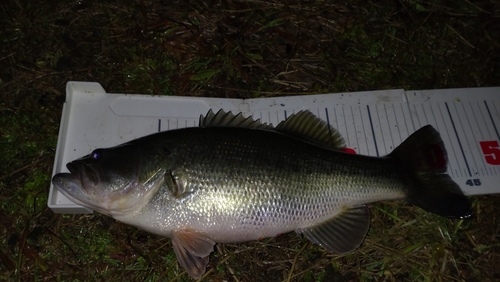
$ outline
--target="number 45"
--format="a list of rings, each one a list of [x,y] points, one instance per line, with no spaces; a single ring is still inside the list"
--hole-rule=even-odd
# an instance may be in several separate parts
[[[486,163],[493,165],[500,165],[500,146],[498,141],[497,140],[494,140],[490,141],[480,141],[479,143],[483,152]]]
[[[466,181],[466,185],[473,186],[480,186],[481,184],[481,183],[480,179],[469,179]]]

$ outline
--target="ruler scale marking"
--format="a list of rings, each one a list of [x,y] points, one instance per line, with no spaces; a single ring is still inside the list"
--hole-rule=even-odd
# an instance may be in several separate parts
[[[456,153],[458,151],[455,147],[454,142],[452,142],[450,132],[451,129],[447,126],[446,122],[444,122],[445,131],[447,132],[446,137],[448,138],[450,145],[451,143],[452,151],[453,155],[456,161],[455,163],[457,167],[457,168],[454,169],[455,173],[450,173],[454,176],[459,177],[464,177],[463,172],[461,168],[461,166],[458,160],[459,159]],[[445,121],[445,117],[443,112],[439,103],[437,104],[441,116],[441,120]],[[450,162],[449,161],[449,166],[451,169],[454,165]]]
[[[347,146],[349,146],[348,133],[347,125],[345,120],[345,116],[343,113],[343,108],[342,105],[338,111],[337,112],[337,108],[334,108],[335,115],[336,119],[337,127],[337,131],[339,132],[346,143]],[[342,109],[342,112],[339,110]],[[343,119],[343,123],[342,121]]]
[[[500,136],[493,118],[491,112],[489,108],[486,100],[484,100],[484,103],[485,105],[489,116],[492,124],[494,128],[496,135],[498,139],[499,140],[500,140]],[[498,116],[498,111],[497,114]],[[493,104],[494,106],[494,103]],[[496,107],[495,108],[496,110]]]
[[[401,134],[400,129],[400,128],[394,105],[394,103],[392,103],[392,111],[394,119],[395,124],[394,125],[397,130],[397,132],[399,136],[399,140],[396,140],[399,142],[394,142],[394,144],[401,144],[402,142]]]
[[[473,134],[466,134],[464,133],[468,141],[469,138],[466,136],[470,136],[471,140],[467,142],[469,142],[470,153],[473,159],[476,166],[476,170],[475,174],[478,176],[487,176],[483,173],[481,173],[486,166],[486,160],[481,156],[479,142],[484,139],[481,138],[481,129],[477,119],[474,114],[474,109],[471,102],[467,104],[462,102],[461,104],[464,111],[466,119],[472,133]]]
[[[328,127],[329,132],[331,133],[331,129],[332,127],[330,123],[328,109],[329,108],[325,107],[325,112],[327,121]],[[319,108],[318,110],[318,117],[319,115]],[[337,131],[339,130],[337,129],[336,129]]]
[[[491,101],[493,102],[493,106],[496,112],[496,116],[498,117],[499,116],[498,109],[497,109],[495,101]],[[499,136],[500,139],[500,136],[498,134],[497,127],[496,128],[496,123],[493,122],[493,123],[495,126],[495,131],[497,132],[497,136]],[[495,166],[495,168],[498,172],[500,169],[500,167],[499,166]],[[493,115],[491,119],[494,120],[493,117]]]
[[[442,130],[443,126],[446,130],[447,129],[446,122],[442,119],[437,119],[436,116],[436,112],[433,107],[437,106],[438,107],[437,111],[442,117],[442,112],[439,106],[439,104],[429,103],[422,103],[422,108],[426,122],[426,124],[429,124],[433,126],[438,132],[442,132]],[[451,175],[454,175],[453,171],[453,166],[448,161],[448,165],[449,169]],[[447,135],[440,135],[444,142],[445,142]]]
[[[463,171],[459,162],[458,163],[458,158],[454,144],[451,140],[451,136],[449,130],[450,130],[448,124],[446,123],[444,115],[439,103],[431,103],[430,106],[433,118],[436,125],[436,129],[440,132],[441,131],[440,127],[444,127],[446,134],[441,136],[443,140],[447,140],[449,144],[451,144],[453,155],[456,162],[452,162],[448,160],[448,166],[450,169],[450,174],[455,177],[464,176]],[[434,108],[436,107],[438,108],[435,111]],[[454,168],[455,163],[457,168]],[[436,115],[436,111],[438,112]]]
[[[456,140],[459,140],[455,138],[455,142],[453,142],[452,136],[456,134],[453,128],[453,124],[451,119],[449,115],[447,115],[448,119],[447,119],[446,118],[444,112],[441,108],[441,104],[437,104],[441,116],[441,120],[442,120],[446,129],[447,134],[446,138],[448,138],[450,144],[452,144],[453,155],[456,161],[457,169],[455,169],[455,173],[456,171],[458,177],[458,172],[460,173],[460,177],[466,177],[466,171],[464,167],[466,167],[466,163],[464,160],[463,166],[459,161],[460,158],[459,155],[461,151],[460,143]],[[448,120],[449,124],[444,121]]]
[[[430,108],[433,120],[433,124],[437,124],[436,125],[439,123],[437,118],[436,117],[435,110],[434,112],[433,104],[430,104]]]
[[[432,108],[432,104],[428,103],[419,103],[420,106],[418,107],[416,102],[413,106],[414,109],[414,113],[416,117],[416,122],[418,122],[419,129],[426,124],[431,124],[428,119],[429,114],[426,114],[430,111],[434,114],[434,110]],[[454,177],[458,177],[463,176],[463,173],[458,162],[448,162],[448,171],[450,175]],[[442,126],[444,126],[444,130],[447,134],[441,137],[445,139],[449,136],[449,132],[447,124],[443,122]],[[456,160],[457,159],[453,142],[449,142],[451,146],[451,151]],[[435,118],[435,122],[433,123],[437,130],[443,132]],[[445,119],[438,103],[439,112],[441,116],[441,120]],[[427,111],[425,105],[428,105],[431,110]],[[454,169],[454,163],[458,167]],[[423,114],[419,114],[420,111]],[[423,123],[422,120],[426,120]]]
[[[352,106],[349,107],[350,110],[352,122],[352,128],[354,128],[355,133],[356,131],[356,125],[352,109]],[[351,143],[350,139],[349,141],[349,145],[350,144],[354,144],[354,142],[358,145],[353,146],[349,146],[352,148],[359,151],[359,147],[357,142],[358,142],[357,138],[354,139],[356,140],[352,143]],[[349,126],[346,127],[349,128]],[[355,134],[356,136],[356,133]]]
[[[484,100],[483,102],[485,109],[485,115],[487,115],[486,119],[488,120],[488,124],[492,125],[487,127],[490,129],[488,131],[490,134],[490,139],[493,140],[495,139],[498,140],[498,133],[494,119],[486,100]],[[489,166],[495,173],[495,175],[499,175],[497,174],[500,173],[500,167],[498,166]],[[493,108],[496,109],[494,101],[492,101],[493,103]]]
[[[325,107],[325,111],[328,127],[329,125],[329,131],[331,126],[329,118],[328,108]],[[338,130],[337,127],[336,129]]]
[[[370,130],[369,130],[368,126],[370,122],[368,118],[368,114],[365,107],[358,104],[358,109],[361,115],[361,125],[363,129],[363,142],[365,142],[367,154],[371,156],[375,156],[375,150],[371,148],[373,144],[369,138],[370,134]]]
[[[358,110],[360,114],[360,117],[362,129],[362,140],[365,144],[366,149],[365,147],[366,153],[368,155],[373,156],[375,155],[374,150],[370,150],[371,145],[369,139],[368,141],[368,136],[370,136],[370,133],[368,129],[368,119],[367,115],[366,110],[364,107],[359,104],[358,105]]]
[[[468,108],[470,108],[471,113],[466,115],[468,116],[472,115],[471,121],[470,119],[469,121],[470,127],[476,130],[473,135],[472,137],[474,141],[472,145],[474,149],[477,153],[475,154],[472,152],[470,153],[474,156],[476,156],[479,158],[478,163],[478,174],[480,169],[481,172],[480,175],[485,176],[487,176],[485,172],[487,166],[486,161],[480,154],[477,154],[480,150],[479,145],[481,140],[484,140],[482,131],[482,127],[475,113],[475,110],[473,106],[472,101],[469,101],[468,106]],[[465,103],[464,103],[463,104],[464,109],[466,105]],[[478,134],[475,133],[477,132]]]
[[[378,148],[377,141],[375,137],[375,131],[373,126],[373,122],[372,119],[369,105],[367,105],[367,110],[370,123],[370,125],[372,133],[374,143],[376,152],[376,155],[377,157],[381,156],[379,154]]]
[[[495,138],[492,136],[496,135],[490,130],[493,129],[489,126],[488,125],[491,120],[489,118],[487,109],[487,105],[483,103],[482,105],[478,99],[477,101],[477,105],[479,109],[480,114],[482,118],[482,123],[485,127],[485,130],[487,134],[488,134],[486,138],[490,139]]]
[[[428,117],[428,116],[429,115],[425,114],[425,109],[424,111],[425,116],[424,114],[424,116],[426,123],[426,124],[430,124]],[[431,106],[431,113],[432,111],[432,104]]]
[[[337,119],[336,107],[333,107],[333,110],[335,119],[336,127],[335,129],[338,131],[339,130],[338,117]]]
[[[499,140],[500,136],[497,129],[496,122],[495,122],[489,106],[486,100],[484,100],[484,105],[486,109],[486,111],[485,115],[488,115],[490,121],[492,126],[489,128],[493,127],[493,130],[490,130],[491,137],[492,141],[494,139]],[[500,167],[498,166],[489,166],[494,172],[495,175],[498,175],[500,172]],[[498,111],[494,100],[491,100],[493,108],[496,112],[496,116],[498,116]]]
[[[386,117],[389,127],[389,131],[391,136],[391,140],[392,144],[388,153],[392,152],[395,149],[396,145],[401,143],[394,139],[397,138],[397,137],[394,131],[394,134],[392,130],[397,129],[397,123],[395,120],[391,125],[391,117],[390,113],[388,113],[387,109],[387,105],[388,104],[384,103],[384,107],[386,115]],[[393,111],[393,108],[392,109]]]
[[[476,114],[476,111],[472,102],[473,101],[469,101],[469,105],[471,109],[475,121],[480,134],[480,138],[481,140],[485,140],[486,138],[484,132],[483,134],[484,127],[483,129],[484,123],[484,118],[482,123]],[[478,101],[476,101],[477,108],[480,110],[480,108],[478,104]]]
[[[440,108],[438,103],[426,103],[426,104],[429,108],[430,114],[426,114],[425,116],[428,124],[434,125],[436,129],[438,132],[442,132],[442,127],[444,127],[447,134],[445,135],[440,135],[443,140],[447,140],[447,136],[449,139],[449,135],[448,128],[446,122],[444,122],[443,115],[441,108]],[[448,161],[448,165],[450,173],[453,176],[458,175],[456,169],[453,169],[453,162]],[[438,111],[437,109],[438,114],[442,117],[439,120],[434,109],[437,105]],[[455,150],[451,149],[454,154],[456,160],[456,157]],[[458,168],[458,171],[461,171],[460,168],[459,164],[457,164]],[[431,115],[432,117],[432,121],[428,120]],[[421,106],[425,109],[424,105]],[[453,148],[453,144],[451,141],[452,147]],[[441,122],[438,121],[443,121]]]
[[[364,131],[363,120],[363,113],[362,113],[360,105],[359,104],[353,109],[358,115],[358,120],[357,122],[360,127],[360,131],[356,131],[357,135],[358,143],[358,148],[360,152],[360,154],[362,150],[364,155],[369,155],[368,149],[365,153],[365,147],[361,148],[361,146],[365,145],[367,150],[368,148],[366,139],[366,135]]]
[[[412,103],[410,103],[409,99],[407,99],[405,105],[407,106],[408,114],[408,118],[411,122],[411,124],[413,127],[411,130],[409,129],[408,128],[409,132],[413,132],[417,131],[414,129],[416,128],[415,123],[413,117],[411,106],[414,105],[412,106],[416,105]],[[402,109],[403,108],[403,104],[401,104]],[[405,124],[406,122],[406,115],[405,117]]]
[[[488,113],[490,119],[494,129],[495,133],[497,137],[497,140],[500,140],[500,136],[498,132],[497,127],[492,114],[491,113],[490,109],[486,100],[484,100],[484,103]],[[493,110],[494,108],[496,112],[496,116],[498,116],[498,111],[494,100],[492,102],[493,106]],[[497,175],[500,169],[499,166],[496,166],[492,169],[497,173],[494,175]]]
[[[389,131],[388,129],[390,135],[390,139],[391,143],[390,144],[388,153],[392,151],[394,148],[394,140],[392,132],[392,129],[390,125],[389,116],[387,112],[386,104],[383,104],[385,113],[385,117],[387,122],[388,127]]]
[[[419,120],[418,118],[419,123],[419,127],[423,127],[424,125],[429,124],[425,122],[426,117],[424,105],[425,104],[421,104],[421,109],[423,114],[419,116]]]
[[[351,106],[350,108],[351,112],[352,120],[353,118],[353,123],[355,131],[356,141],[357,147],[356,145],[356,150],[360,151],[359,140],[360,140],[357,135],[357,129],[355,116],[353,111],[353,107]]]
[[[383,142],[383,147],[382,147],[384,150],[383,154],[386,155],[387,153],[387,146],[386,142],[385,137],[386,136],[383,131],[382,121],[380,117],[380,113],[378,107],[378,105],[375,106],[379,123],[379,127],[381,135],[381,138]]]
[[[471,100],[470,102],[469,100],[469,106],[471,110],[472,114],[474,118],[475,124],[470,126],[475,128],[479,131],[479,136],[475,134],[473,135],[475,142],[476,147],[478,152],[479,152],[479,148],[477,146],[481,140],[486,140],[485,133],[484,135],[483,131],[488,131],[484,129],[485,124],[481,122],[476,113],[476,109],[480,112],[480,108],[477,100],[475,104],[473,104]],[[481,171],[483,176],[489,176],[487,168],[488,166],[484,157],[480,156],[480,161],[482,165],[480,168]],[[476,108],[475,105],[479,107]]]
[[[481,133],[481,139],[484,140],[489,140],[493,139],[495,134],[491,131],[492,126],[488,126],[489,122],[487,117],[488,113],[488,109],[486,104],[485,103],[481,105],[480,101],[476,99],[476,102],[477,108],[479,112],[479,116],[481,117],[481,122],[479,122]],[[489,175],[488,172],[492,175],[497,175],[496,169],[486,164],[484,164],[485,168],[486,174]],[[483,164],[485,161],[484,156],[483,158],[482,156]],[[492,123],[494,129],[494,123],[490,120]],[[483,131],[485,132],[483,135]]]
[[[343,106],[342,108],[342,112],[345,126],[346,126],[346,136],[347,142],[350,146],[349,130],[348,129],[347,122],[345,114],[345,110]]]
[[[380,105],[376,105],[378,120],[379,118],[379,123],[380,137],[383,141],[383,146],[381,149],[381,155],[383,156],[388,154],[387,149],[388,143],[387,138],[389,134],[386,132],[384,132],[384,128],[388,128],[388,126],[385,126],[384,123],[384,118],[386,118],[382,112],[381,113]],[[383,148],[383,152],[382,150]]]
[[[475,168],[475,171],[472,171],[472,176],[477,176],[478,174],[478,165],[476,159],[472,153],[473,152],[473,148],[471,147],[471,143],[468,137],[471,135],[466,133],[466,127],[465,129],[466,124],[462,121],[461,115],[458,112],[457,103],[453,103],[453,105],[457,114],[458,119],[461,125],[461,127],[463,132],[467,147],[469,148],[469,152],[472,154],[470,160],[471,158]],[[458,103],[463,106],[462,107],[467,122],[469,126],[469,131],[473,133],[473,129],[471,125],[465,108],[463,103]]]
[[[361,117],[362,126],[363,130],[364,139],[366,147],[367,155],[370,151],[367,138],[365,123],[364,121],[362,109],[360,105],[358,105],[359,110]]]
[[[414,128],[410,130],[409,128],[409,124],[407,122],[407,118],[405,114],[405,109],[404,111],[403,103],[400,103],[402,114],[403,112],[403,118],[405,126],[405,127],[408,131],[408,133],[407,137],[408,136],[412,134],[409,132],[413,132],[415,131]],[[411,114],[410,112],[409,118],[411,119]],[[408,106],[408,111],[410,111],[409,107]],[[408,105],[408,103],[404,103],[407,105]]]
[[[461,141],[458,135],[455,124],[453,119],[447,102],[445,102],[446,109],[447,111],[452,124],[455,135],[459,144],[460,149],[462,153],[463,158],[465,162],[466,166],[468,172],[470,177],[472,177],[472,174],[469,167],[464,151],[462,146]]]
[[[418,123],[418,128],[421,128],[422,127],[420,122],[420,118],[418,114],[418,110],[416,104],[414,104],[415,115],[417,116],[417,119],[416,119]],[[422,108],[423,110],[423,106],[421,103]]]
[[[416,104],[412,104],[414,105],[409,105],[409,107],[413,106],[413,112],[410,108],[410,115],[412,123],[414,129],[417,128],[417,127],[416,123],[420,124],[420,122],[418,120],[418,114]],[[418,128],[420,128],[420,125],[418,125]],[[415,115],[415,118],[412,117]]]

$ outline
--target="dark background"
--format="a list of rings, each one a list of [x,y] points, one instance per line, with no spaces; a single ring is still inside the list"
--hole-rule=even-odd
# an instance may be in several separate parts
[[[190,281],[178,267],[168,239],[151,235],[100,215],[62,215],[52,213],[46,205],[66,82],[72,80],[101,82],[106,92],[242,98],[403,88],[407,90],[496,86],[500,85],[500,1],[477,1],[362,0],[342,1],[276,1],[211,0],[133,1],[47,1],[3,0],[0,6],[0,280],[21,281]],[[475,216],[467,221],[446,220],[400,202],[379,203],[371,206],[372,228],[360,250],[346,256],[338,256],[327,252],[294,234],[249,243],[218,245],[210,258],[207,281],[492,281],[500,279],[499,224],[499,196],[473,197]]]

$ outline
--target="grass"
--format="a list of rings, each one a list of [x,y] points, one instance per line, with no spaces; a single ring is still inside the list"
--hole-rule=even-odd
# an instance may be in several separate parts
[[[496,86],[500,83],[500,4],[497,0],[467,1],[373,0],[333,1],[182,0],[160,1],[36,1],[8,0],[0,4],[0,231],[0,281],[190,281],[177,265],[169,240],[121,224],[101,215],[62,215],[51,213],[46,203],[66,82],[70,80],[99,81],[108,92],[241,98],[401,88],[422,89]],[[219,245],[212,255],[205,281],[492,281],[500,279],[499,214],[500,196],[473,197],[476,214],[471,220],[461,221],[444,219],[398,202],[387,202],[371,205],[372,227],[362,247],[352,254],[340,256],[327,252],[294,234],[248,243]]]

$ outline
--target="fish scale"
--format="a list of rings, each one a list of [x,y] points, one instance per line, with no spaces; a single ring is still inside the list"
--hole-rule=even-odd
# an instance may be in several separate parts
[[[189,179],[189,190],[193,191],[188,202],[173,198],[165,201],[164,197],[170,193],[170,187],[164,187],[141,212],[146,218],[151,213],[164,212],[166,217],[172,218],[172,222],[163,222],[163,231],[184,227],[190,216],[209,211],[212,217],[209,224],[201,221],[196,224],[207,233],[226,229],[225,225],[254,225],[253,223],[239,220],[249,214],[254,215],[253,219],[257,222],[272,222],[274,218],[289,216],[289,220],[279,224],[287,227],[287,230],[273,230],[274,226],[266,233],[262,232],[253,236],[253,239],[270,236],[313,225],[335,215],[335,211],[340,212],[342,207],[363,204],[378,198],[391,199],[403,198],[404,194],[399,190],[391,187],[400,187],[395,182],[403,182],[397,176],[396,169],[387,159],[372,159],[368,164],[363,156],[353,156],[310,145],[284,135],[275,136],[273,132],[242,129],[208,128],[199,131],[189,130],[178,131],[180,136],[171,133],[169,139],[171,143],[184,143],[171,153],[186,162],[180,169],[186,171],[185,178]],[[220,242],[238,242],[238,235],[233,234],[230,238],[216,238]],[[201,146],[196,144],[202,136],[205,140]],[[143,220],[138,218],[137,227],[148,229],[139,223]],[[219,210],[217,203],[223,203],[227,206]],[[180,216],[171,213],[172,209],[179,212]],[[340,184],[334,190],[331,183]],[[232,150],[232,154],[226,154],[227,150]],[[208,151],[212,146],[218,149]],[[164,206],[156,204],[161,200]],[[218,144],[220,140],[224,140],[223,144]]]
[[[179,263],[191,277],[198,279],[202,276],[215,243],[241,242],[275,236],[294,230],[328,250],[340,253],[351,252],[361,244],[369,228],[369,213],[365,204],[382,200],[404,199],[429,211],[448,217],[465,218],[471,215],[470,201],[446,173],[446,151],[438,132],[430,126],[425,126],[416,132],[386,157],[371,157],[345,153],[345,143],[337,131],[308,111],[300,112],[290,117],[275,128],[242,116],[220,111],[216,114],[210,111],[206,116],[200,118],[200,127],[175,130],[146,136],[112,148],[99,149],[66,165],[71,172],[54,175],[52,182],[65,196],[78,203],[113,217],[118,220],[156,234],[170,237]]]

